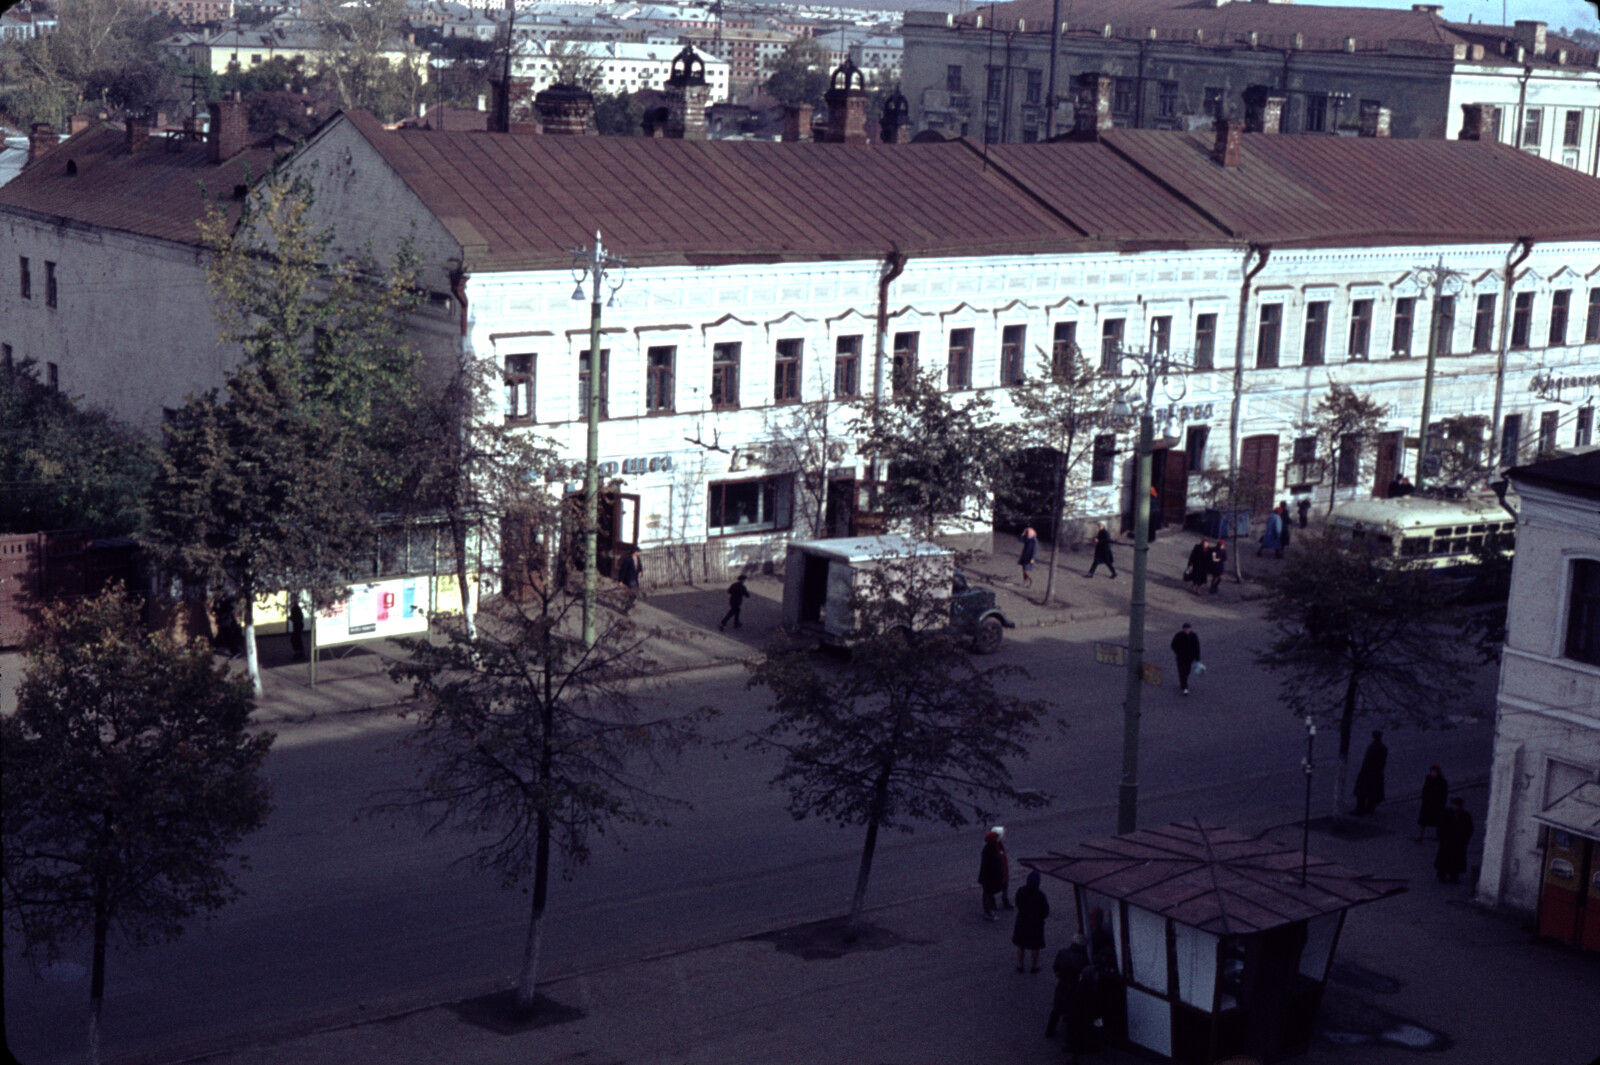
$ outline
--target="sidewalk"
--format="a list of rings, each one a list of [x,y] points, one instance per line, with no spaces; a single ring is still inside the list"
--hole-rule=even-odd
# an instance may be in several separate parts
[[[781,930],[559,977],[540,986],[549,1012],[542,1022],[514,1028],[493,1022],[480,1000],[446,1003],[208,1056],[217,1065],[473,1062],[483,1065],[590,1060],[637,1065],[700,1062],[810,1065],[817,1062],[916,1062],[920,1065],[1063,1061],[1059,1043],[1042,1035],[1053,988],[1048,959],[1069,934],[1070,897],[1060,883],[1044,884],[1054,906],[1040,975],[1015,973],[1009,922],[987,923],[978,915],[977,889],[952,881],[918,898],[870,911],[878,932],[867,947],[835,958],[794,953]],[[1356,839],[1312,831],[1311,852],[1365,871],[1410,879],[1408,893],[1351,912],[1339,943],[1318,1035],[1304,1061],[1312,1065],[1381,1065],[1416,1061],[1419,1050],[1443,1065],[1507,1062],[1572,1065],[1590,1060],[1597,1043],[1582,1003],[1600,989],[1600,959],[1535,941],[1517,922],[1469,906],[1470,887],[1435,884],[1430,865],[1434,846],[1412,841],[1413,799],[1387,804]],[[1129,1065],[1146,1060],[1124,1049],[1086,1058],[1104,1065]],[[1281,844],[1299,846],[1298,824],[1267,830]]]

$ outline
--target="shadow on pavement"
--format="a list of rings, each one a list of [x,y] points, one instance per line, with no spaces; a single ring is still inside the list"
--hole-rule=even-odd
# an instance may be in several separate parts
[[[751,941],[774,943],[778,951],[807,960],[835,960],[856,952],[888,950],[908,943],[926,942],[906,938],[875,924],[863,921],[852,930],[847,927],[848,917],[839,917],[795,926],[749,937]]]
[[[543,995],[537,995],[531,1010],[522,1010],[515,1004],[515,990],[508,989],[454,1003],[449,1007],[462,1021],[501,1035],[510,1036],[582,1019],[585,1015],[584,1011],[557,1002]]]

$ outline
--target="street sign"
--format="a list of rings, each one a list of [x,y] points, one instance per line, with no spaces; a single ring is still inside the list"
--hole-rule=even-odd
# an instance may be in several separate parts
[[[1162,670],[1160,666],[1146,662],[1142,664],[1141,678],[1144,683],[1154,686],[1162,686]]]
[[[1126,664],[1126,646],[1123,645],[1096,641],[1094,645],[1096,663],[1120,666]]]

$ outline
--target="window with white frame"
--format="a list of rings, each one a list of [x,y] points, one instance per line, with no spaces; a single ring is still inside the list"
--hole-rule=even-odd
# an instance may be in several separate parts
[[[735,342],[717,344],[713,345],[712,364],[711,398],[713,409],[730,409],[739,407],[739,368],[741,345]]]
[[[770,477],[713,482],[708,485],[707,531],[710,536],[735,535],[788,528],[792,521],[793,474],[784,474]]]
[[[504,361],[504,379],[506,418],[507,422],[530,422],[535,420],[534,398],[535,394],[535,355],[531,353],[507,354]]]

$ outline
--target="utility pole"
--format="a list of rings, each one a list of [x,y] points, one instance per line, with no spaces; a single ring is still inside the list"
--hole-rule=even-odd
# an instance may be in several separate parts
[[[609,256],[604,251],[599,230],[592,249],[574,249],[572,269],[576,282],[573,299],[580,302],[584,297],[584,279],[591,281],[588,393],[586,399],[587,437],[583,534],[584,554],[583,609],[583,639],[586,647],[593,647],[597,637],[596,618],[598,575],[599,434],[600,407],[606,367],[600,346],[602,327],[602,288],[609,288],[608,304],[614,304],[615,294],[623,283],[621,277],[608,277],[608,272],[625,266],[625,260]]]
[[[1443,306],[1447,288],[1452,289],[1450,299],[1464,276],[1461,272],[1445,268],[1442,253],[1437,265],[1430,268],[1419,268],[1414,272],[1433,289],[1429,335],[1414,487],[1419,494],[1424,486],[1429,448],[1430,420],[1436,363],[1442,342]],[[1451,322],[1453,327],[1454,317],[1452,313]]]
[[[1048,82],[1046,98],[1047,111],[1046,118],[1046,140],[1053,139],[1057,133],[1057,74],[1059,51],[1061,20],[1060,12],[1061,0],[1053,0],[1050,34],[1051,47],[1048,69]]]
[[[1505,377],[1508,347],[1508,331],[1513,309],[1514,285],[1517,278],[1517,267],[1529,257],[1533,247],[1533,240],[1529,237],[1519,237],[1508,251],[1504,273],[1497,347],[1497,366],[1494,398],[1489,433],[1488,469],[1499,469],[1499,460]]]

